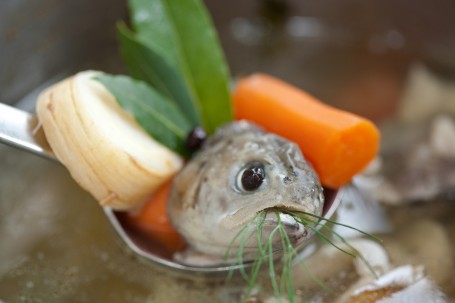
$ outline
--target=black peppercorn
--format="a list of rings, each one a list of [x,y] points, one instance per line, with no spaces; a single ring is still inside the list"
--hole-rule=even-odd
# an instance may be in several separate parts
[[[204,129],[200,127],[195,127],[189,134],[186,139],[185,144],[188,150],[192,152],[196,151],[202,146],[206,139],[207,135]]]

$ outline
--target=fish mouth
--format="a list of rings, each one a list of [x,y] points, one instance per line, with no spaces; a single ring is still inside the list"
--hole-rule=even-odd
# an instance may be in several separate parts
[[[257,211],[256,215],[247,222],[236,236],[236,241],[231,242],[227,255],[229,260],[234,257],[241,251],[243,261],[252,262],[258,257],[258,253],[268,255],[272,255],[276,258],[292,251],[296,251],[300,249],[314,233],[314,229],[298,217],[291,213],[299,210],[286,207],[278,207],[274,206]]]
[[[253,259],[257,256],[257,252],[267,250],[266,254],[272,253],[278,257],[287,251],[289,251],[288,247],[289,243],[295,251],[304,246],[307,241],[314,233],[315,227],[309,222],[307,223],[298,216],[291,213],[295,212],[306,212],[299,208],[292,207],[285,205],[274,205],[257,210],[247,218],[243,218],[244,222],[236,224],[238,232],[229,245],[229,254],[233,255],[240,250],[244,256],[244,261]],[[227,220],[232,220],[234,217],[228,217]]]
[[[308,227],[307,227],[296,219],[296,218],[288,213],[289,209],[283,210],[278,209],[280,208],[275,208],[271,209],[264,209],[265,215],[260,220],[264,220],[262,229],[263,233],[263,237],[268,238],[275,229],[280,225],[281,225],[287,236],[290,242],[294,248],[298,247],[301,244],[308,238],[310,233]],[[273,236],[272,240],[274,247],[276,244],[278,250],[280,250],[282,245],[281,236],[283,236],[276,232],[278,237]],[[261,225],[261,222],[256,223]]]

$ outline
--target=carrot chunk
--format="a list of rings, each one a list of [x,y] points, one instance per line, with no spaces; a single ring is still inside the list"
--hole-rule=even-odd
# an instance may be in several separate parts
[[[185,247],[185,243],[180,235],[171,224],[167,214],[167,202],[172,183],[171,180],[163,185],[143,207],[139,213],[133,213],[129,214],[128,219],[129,223],[144,234],[148,236],[164,247],[167,251],[172,253],[181,250]]]
[[[380,136],[379,132],[373,123],[366,119],[357,115],[331,107],[295,87],[273,77],[262,74],[254,74],[237,82],[233,95],[233,106],[236,120],[244,119],[249,120],[261,126],[268,131],[275,133],[298,144],[303,154],[316,170],[323,185],[332,188],[337,188],[346,184],[372,160],[378,152]]]

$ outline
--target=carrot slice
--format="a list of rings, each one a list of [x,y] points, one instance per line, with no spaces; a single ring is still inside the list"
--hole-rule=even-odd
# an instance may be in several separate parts
[[[372,122],[359,116],[329,106],[295,87],[273,77],[262,74],[255,74],[239,81],[234,91],[233,98],[234,111],[236,119],[247,119],[261,126],[267,130],[286,138],[298,144],[302,152],[315,169],[319,176],[322,184],[328,187],[337,188],[346,184],[372,160],[378,152],[380,135],[378,130]]]
[[[167,202],[172,183],[172,180],[163,185],[143,207],[139,213],[132,213],[128,215],[128,219],[129,223],[144,234],[155,240],[159,244],[163,246],[168,252],[174,252],[182,250],[185,246],[185,242],[171,224],[167,214]]]

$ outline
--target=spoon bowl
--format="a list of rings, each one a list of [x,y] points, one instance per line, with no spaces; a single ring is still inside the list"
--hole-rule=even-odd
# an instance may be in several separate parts
[[[252,262],[246,262],[242,265],[231,265],[227,264],[222,266],[191,266],[174,261],[172,255],[151,239],[137,232],[128,222],[126,218],[126,213],[115,211],[108,207],[104,207],[104,212],[117,233],[127,246],[130,249],[136,254],[145,260],[179,271],[188,273],[221,274],[244,267],[249,267]],[[324,188],[325,201],[322,216],[328,219],[333,216],[334,212],[341,202],[342,190],[336,190]],[[311,241],[307,241],[299,246],[304,254],[304,247]]]
[[[113,227],[119,236],[126,245],[134,254],[148,262],[156,264],[183,274],[221,276],[226,277],[227,272],[239,269],[243,267],[247,268],[251,266],[252,262],[246,262],[240,265],[232,265],[232,264],[208,266],[192,266],[183,264],[174,260],[172,254],[166,251],[163,247],[156,243],[151,239],[137,232],[128,222],[125,212],[121,212],[115,211],[108,207],[103,207],[104,212]],[[39,127],[36,117],[27,112],[0,103],[0,142],[1,142],[48,159],[58,162],[51,150],[42,131]],[[324,188],[325,201],[322,214],[323,218],[330,219],[340,204],[342,195],[342,190],[337,190]],[[311,237],[299,246],[302,254],[306,253],[304,247],[311,241]]]

